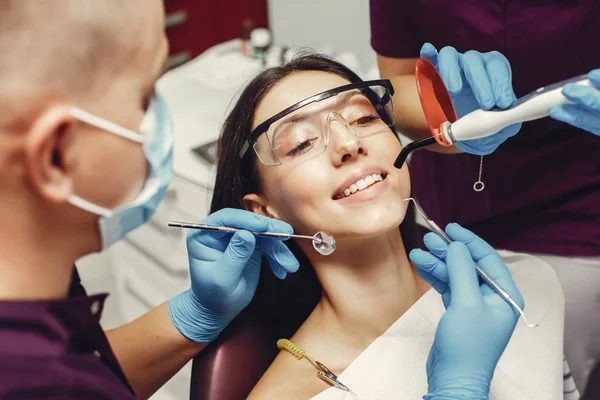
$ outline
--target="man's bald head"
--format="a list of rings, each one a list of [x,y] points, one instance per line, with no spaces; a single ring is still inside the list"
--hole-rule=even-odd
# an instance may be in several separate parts
[[[33,112],[45,102],[52,101],[73,102],[100,95],[110,81],[139,71],[141,63],[155,53],[158,41],[157,23],[162,23],[162,7],[158,13],[158,0],[0,0],[0,96],[0,125],[14,122]]]

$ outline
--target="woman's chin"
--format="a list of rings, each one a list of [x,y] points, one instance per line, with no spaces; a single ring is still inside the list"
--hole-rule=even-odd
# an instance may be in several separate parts
[[[336,225],[334,229],[329,230],[337,239],[366,239],[383,235],[398,229],[403,220],[405,215],[405,211],[400,213],[381,213],[380,215],[360,216],[356,216],[351,221],[347,220],[342,223]]]

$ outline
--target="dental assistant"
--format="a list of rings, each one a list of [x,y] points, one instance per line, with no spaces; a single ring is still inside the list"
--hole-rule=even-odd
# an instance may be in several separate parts
[[[532,254],[550,264],[557,273],[566,295],[565,355],[578,388],[584,390],[592,366],[600,359],[600,244],[600,140],[586,132],[598,133],[600,129],[600,69],[597,39],[600,35],[600,4],[596,0],[542,1],[488,0],[422,1],[370,0],[371,44],[377,54],[381,76],[391,80],[396,92],[394,101],[399,131],[416,140],[429,134],[418,100],[414,76],[416,58],[425,56],[436,65],[449,91],[459,117],[477,109],[506,108],[516,99],[543,86],[586,73],[595,87],[565,86],[563,94],[575,104],[553,108],[548,118],[506,128],[494,137],[460,143],[450,148],[434,148],[414,153],[410,162],[414,194],[427,214],[441,226],[455,220],[487,240],[493,247]],[[486,187],[479,192],[473,189],[478,180]]]

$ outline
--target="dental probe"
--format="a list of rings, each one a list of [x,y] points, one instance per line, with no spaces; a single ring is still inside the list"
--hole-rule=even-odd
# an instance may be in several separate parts
[[[522,317],[525,323],[530,328],[538,327],[538,324],[530,324],[525,316],[523,311],[507,292],[500,287],[489,275],[476,264],[474,265],[478,274],[487,284],[517,310]],[[412,201],[414,204],[418,213],[423,217],[429,227],[448,244],[453,242],[451,238],[432,220],[428,218],[426,214],[423,212],[414,198],[407,198],[402,201]]]

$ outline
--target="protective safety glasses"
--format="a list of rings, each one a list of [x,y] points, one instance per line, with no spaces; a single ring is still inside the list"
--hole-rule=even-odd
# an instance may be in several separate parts
[[[314,95],[287,108],[257,126],[244,144],[240,152],[240,157],[244,158],[251,146],[262,164],[270,166],[280,165],[290,162],[303,162],[322,154],[328,146],[331,128],[334,123],[339,123],[357,137],[368,137],[390,129],[394,124],[394,115],[392,99],[394,92],[390,80],[374,80],[345,85]]]

